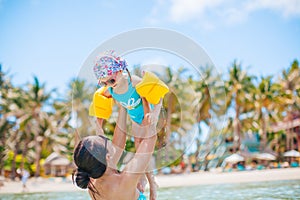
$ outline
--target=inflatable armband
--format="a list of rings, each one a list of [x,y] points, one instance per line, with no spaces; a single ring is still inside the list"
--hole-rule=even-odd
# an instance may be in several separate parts
[[[142,97],[146,98],[147,101],[152,104],[158,104],[161,98],[163,98],[165,94],[169,92],[169,89],[167,85],[162,81],[154,74],[150,72],[145,72],[141,82],[136,85],[136,90],[138,94]]]
[[[104,96],[103,94],[107,89],[107,87],[102,87],[95,92],[93,97],[93,101],[90,106],[89,109],[89,114],[90,116],[94,116],[99,118],[108,119],[110,116],[112,112],[113,102],[113,98]]]

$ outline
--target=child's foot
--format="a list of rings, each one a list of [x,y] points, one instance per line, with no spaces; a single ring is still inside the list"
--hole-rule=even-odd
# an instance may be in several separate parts
[[[142,176],[139,181],[137,185],[138,190],[143,193],[145,192],[145,187],[147,183],[146,176]]]
[[[145,189],[144,185],[143,184],[139,182],[137,185],[137,189],[141,192],[144,193]]]

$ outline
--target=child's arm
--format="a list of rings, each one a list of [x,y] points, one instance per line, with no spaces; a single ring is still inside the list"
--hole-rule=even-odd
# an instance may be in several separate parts
[[[145,72],[140,82],[135,85],[136,90],[138,94],[142,97],[146,98],[148,102],[154,105],[159,104],[160,100],[164,98],[164,97],[169,91],[169,89],[167,85],[162,81],[153,73],[149,72]]]
[[[102,87],[95,92],[93,97],[93,101],[90,106],[89,111],[89,115],[92,116],[96,117],[96,121],[97,131],[99,134],[104,135],[103,126],[103,124],[104,120],[109,118],[111,114],[112,111],[113,101],[109,92],[106,87]]]
[[[105,135],[103,129],[103,125],[104,119],[102,118],[97,118],[96,120],[97,128],[97,132],[101,135]]]
[[[147,113],[145,113],[145,118],[148,122],[148,123],[152,124],[154,123],[156,124],[158,120],[162,105],[162,99],[160,99],[159,103],[154,105],[154,109]]]
[[[154,105],[154,109],[152,110],[150,110],[150,105],[148,101],[143,96],[142,100],[143,100],[144,111],[145,119],[144,123],[147,122],[151,124],[152,124],[158,120],[159,114],[161,110],[162,104],[162,98],[160,98],[159,102],[156,104],[152,104]],[[142,80],[143,79],[137,76],[133,75],[132,78],[132,83],[133,87],[134,87],[140,83],[141,83]]]

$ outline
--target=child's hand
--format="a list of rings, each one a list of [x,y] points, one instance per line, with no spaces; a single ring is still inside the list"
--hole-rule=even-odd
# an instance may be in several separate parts
[[[145,192],[145,187],[142,183],[138,182],[137,187],[138,190],[143,193]]]
[[[137,189],[141,192],[144,193],[145,191],[145,187],[147,183],[146,177],[143,175],[140,179],[137,185]]]
[[[146,120],[147,123],[152,124],[156,123],[158,120],[158,119],[155,115],[154,113],[150,112],[151,113],[146,113],[144,120]]]

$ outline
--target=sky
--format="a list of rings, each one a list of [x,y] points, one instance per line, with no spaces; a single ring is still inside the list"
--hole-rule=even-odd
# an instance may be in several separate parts
[[[38,77],[40,81],[45,83],[48,89],[57,88],[63,93],[71,79],[77,76],[85,60],[102,43],[121,33],[141,28],[150,27],[173,30],[191,39],[203,48],[221,74],[226,72],[235,59],[251,74],[258,76],[277,75],[289,66],[294,59],[300,60],[300,0],[183,0],[159,0],[147,1],[129,0],[125,1],[117,0],[86,0],[0,0],[0,61],[3,70],[13,76],[12,80],[14,84],[19,85],[29,82],[33,82],[33,75]],[[133,56],[131,65],[152,62],[168,65],[183,65],[175,59],[166,60],[164,56],[151,54],[147,57]]]

